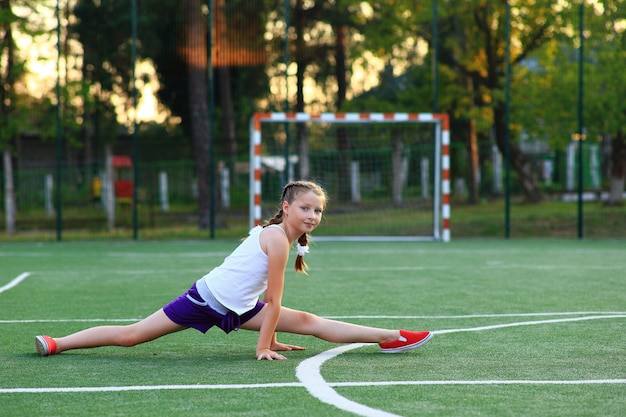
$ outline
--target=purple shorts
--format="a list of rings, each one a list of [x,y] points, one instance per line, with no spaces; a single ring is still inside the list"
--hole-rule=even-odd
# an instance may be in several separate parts
[[[265,304],[259,300],[254,308],[240,316],[230,310],[225,316],[209,307],[199,294],[194,283],[189,290],[163,307],[163,310],[170,320],[179,325],[193,328],[205,334],[211,327],[216,326],[220,328],[226,333],[239,329],[241,325],[256,315],[263,307]]]

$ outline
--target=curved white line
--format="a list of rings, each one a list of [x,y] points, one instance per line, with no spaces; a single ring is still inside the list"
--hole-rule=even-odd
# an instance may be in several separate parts
[[[0,287],[0,293],[1,293],[10,289],[16,286],[22,281],[32,274],[29,272],[24,272],[3,287]]]
[[[372,417],[400,417],[400,416],[380,410],[368,407],[364,405],[350,400],[340,395],[325,381],[320,372],[321,367],[324,362],[337,356],[347,351],[369,345],[364,343],[345,345],[324,352],[301,362],[296,369],[296,376],[312,396],[327,404],[334,406],[338,408],[361,416]]]
[[[327,351],[305,360],[300,363],[296,370],[296,376],[311,395],[316,398],[325,403],[355,414],[366,417],[399,417],[399,416],[380,410],[368,407],[362,404],[357,403],[342,396],[335,391],[324,379],[321,375],[320,370],[323,363],[347,351],[369,345],[364,343],[357,343],[338,347]],[[520,322],[460,329],[452,329],[433,331],[433,334],[441,334],[459,332],[479,331],[510,327],[543,324],[613,318],[626,318],[626,315],[608,315],[533,321]]]

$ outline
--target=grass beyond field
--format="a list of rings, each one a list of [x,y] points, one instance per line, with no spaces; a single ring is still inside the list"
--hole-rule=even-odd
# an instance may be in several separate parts
[[[192,329],[129,349],[111,347],[69,352],[46,358],[36,356],[33,339],[38,333],[59,336],[98,324],[128,324],[146,316],[186,290],[191,283],[220,262],[237,244],[235,240],[182,242],[14,243],[0,245],[0,415],[5,416],[294,416],[625,416],[626,412],[626,249],[624,241],[582,241],[526,240],[454,241],[448,244],[408,242],[313,242],[307,261],[311,268],[309,277],[293,273],[291,259],[286,281],[284,305],[345,321],[383,327],[433,330],[436,334],[428,345],[405,354],[385,355],[372,345],[335,345],[309,337],[279,334],[279,340],[308,347],[306,351],[286,353],[287,361],[255,361],[256,332],[239,331],[226,335],[216,328],[203,335]]]

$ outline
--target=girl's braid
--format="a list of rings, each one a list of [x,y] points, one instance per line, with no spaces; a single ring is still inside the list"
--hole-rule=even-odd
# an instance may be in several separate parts
[[[304,257],[298,254],[295,261],[295,270],[298,272],[302,272],[306,274],[306,269],[308,269],[308,267],[305,261],[304,262]],[[298,239],[298,244],[302,246],[307,246],[308,244],[308,233],[303,233]]]

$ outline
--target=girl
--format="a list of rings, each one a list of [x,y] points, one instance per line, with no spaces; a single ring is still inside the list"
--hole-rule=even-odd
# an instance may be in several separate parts
[[[295,265],[296,271],[305,273],[306,265],[302,258],[308,251],[308,236],[320,223],[327,200],[326,192],[316,183],[308,181],[292,181],[283,188],[279,212],[263,226],[254,227],[248,236],[222,264],[194,283],[188,291],[148,317],[136,323],[124,326],[100,326],[87,329],[64,337],[36,336],[35,343],[38,354],[44,356],[60,353],[67,350],[105,346],[131,346],[150,341],[165,335],[192,327],[204,333],[213,326],[218,326],[226,333],[239,329],[259,331],[256,353],[257,360],[287,359],[279,351],[304,350],[303,347],[279,343],[276,338],[276,331],[313,336],[333,343],[378,343],[382,352],[393,353],[416,348],[428,342],[432,335],[429,331],[414,332],[374,328],[321,318],[315,315],[282,306],[284,276],[290,249],[297,240],[298,254]],[[262,293],[264,301],[258,301]]]

